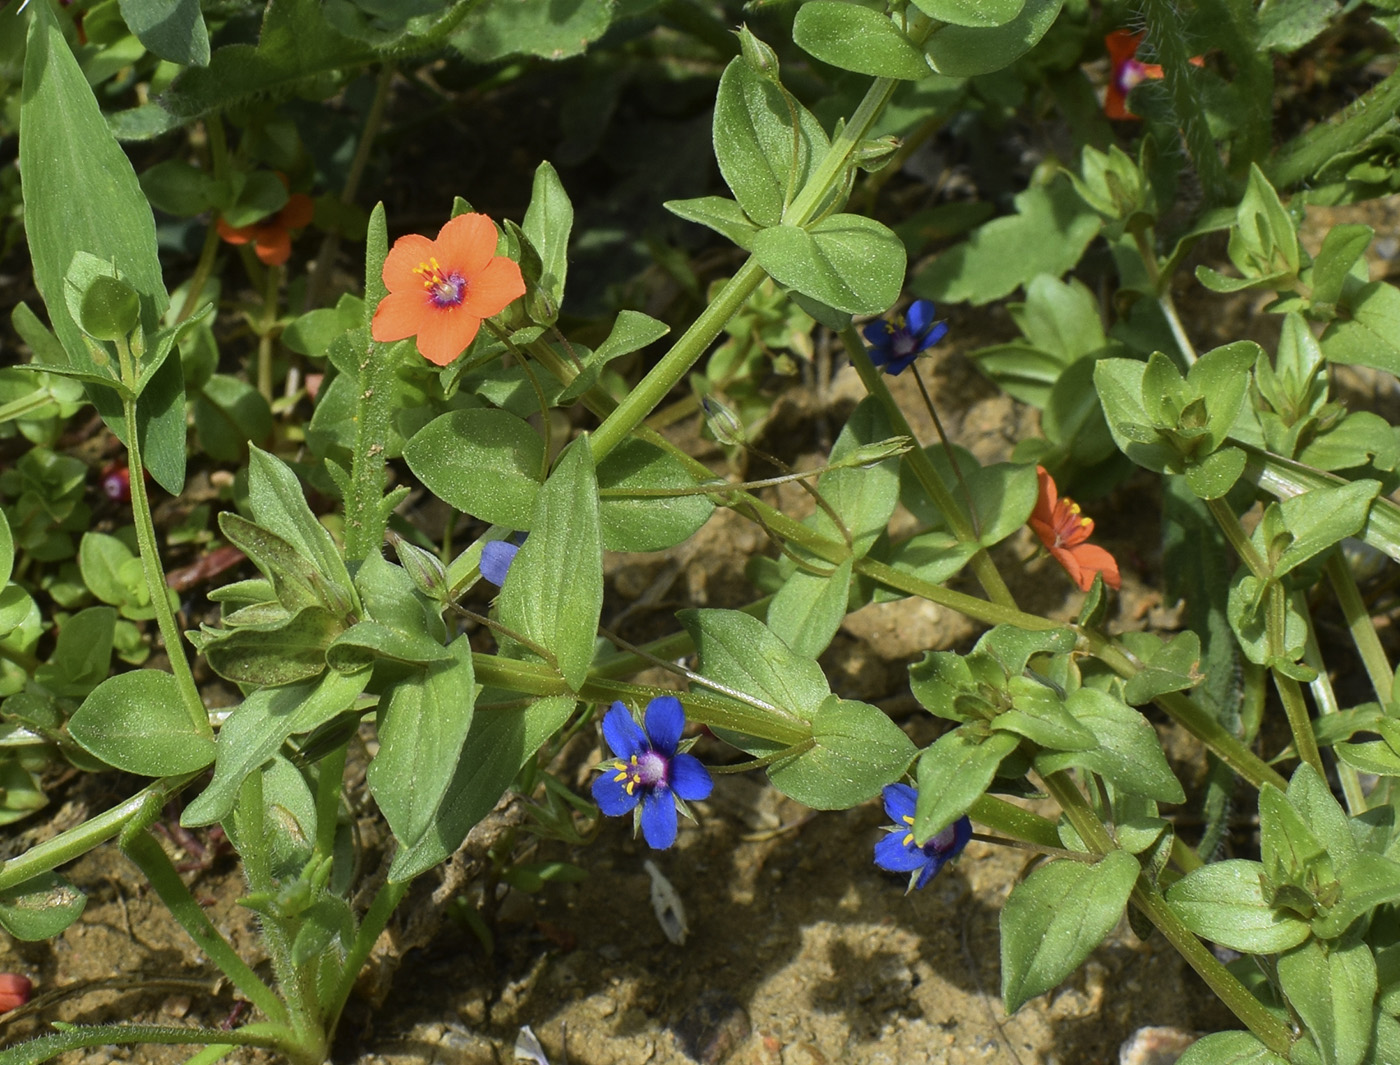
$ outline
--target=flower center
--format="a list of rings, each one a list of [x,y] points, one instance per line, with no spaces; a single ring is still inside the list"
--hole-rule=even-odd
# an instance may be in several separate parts
[[[1146,65],[1137,59],[1129,59],[1124,62],[1117,75],[1118,86],[1120,90],[1126,94],[1138,85],[1148,79],[1150,75]]]
[[[1057,504],[1054,519],[1054,529],[1057,547],[1076,546],[1088,537],[1088,528],[1092,526],[1091,519],[1082,516],[1079,505],[1063,497]]]
[[[657,751],[649,749],[641,754],[632,756],[626,764],[620,761],[613,764],[618,773],[614,779],[618,781],[626,780],[626,790],[629,795],[633,794],[638,786],[648,790],[668,782],[669,760]]]
[[[424,287],[427,291],[431,302],[438,308],[455,307],[461,303],[465,295],[467,281],[458,272],[444,273],[437,260],[433,257],[415,267],[412,271],[423,278]]]

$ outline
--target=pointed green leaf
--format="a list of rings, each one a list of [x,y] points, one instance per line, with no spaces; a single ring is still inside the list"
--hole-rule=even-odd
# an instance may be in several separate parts
[[[69,731],[81,747],[108,764],[128,772],[146,776],[174,776],[203,768],[215,759],[215,743],[193,724],[173,675],[154,669],[142,669],[110,677],[91,692],[69,722]]]
[[[903,284],[906,258],[903,244],[891,230],[875,220],[853,214],[835,214],[806,228],[790,225],[771,225],[754,236],[753,251],[760,264],[775,280],[833,308],[853,314],[881,314],[896,302]]]

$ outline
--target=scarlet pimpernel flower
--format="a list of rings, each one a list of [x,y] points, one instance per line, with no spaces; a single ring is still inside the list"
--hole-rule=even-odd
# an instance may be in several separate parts
[[[1039,496],[1028,523],[1050,553],[1063,567],[1082,591],[1089,591],[1096,574],[1101,573],[1105,584],[1114,589],[1120,588],[1121,580],[1117,562],[1108,551],[1086,542],[1093,531],[1094,522],[1081,514],[1080,507],[1067,497],[1060,497],[1052,477],[1043,467],[1037,467],[1039,483]]]
[[[450,220],[433,240],[415,233],[398,238],[387,255],[381,276],[390,293],[381,301],[373,316],[371,332],[375,341],[388,342],[415,337],[417,350],[437,366],[447,366],[473,341],[483,320],[498,314],[526,291],[519,265],[509,258],[496,255],[497,235],[495,224],[485,215],[467,212]]]
[[[0,976],[0,1014],[15,1009],[27,1003],[30,997],[33,985],[29,979],[21,974],[10,972],[2,972]]]
[[[1145,63],[1135,58],[1145,33],[1118,29],[1107,35],[1103,41],[1110,57],[1111,70],[1103,107],[1106,117],[1117,120],[1135,120],[1139,117],[1127,109],[1126,100],[1131,90],[1144,81],[1161,79],[1164,75],[1161,65]],[[1201,66],[1205,63],[1202,57],[1193,57],[1190,61],[1192,65]]]
[[[511,564],[519,550],[519,545],[508,541],[491,541],[483,545],[478,567],[483,579],[499,587],[503,587]]]
[[[945,864],[960,855],[971,837],[972,830],[969,818],[962,816],[920,846],[916,843],[913,831],[917,794],[914,788],[905,784],[886,785],[882,792],[886,813],[894,823],[874,848],[874,861],[877,866],[888,871],[910,874],[907,890],[921,889],[938,873]]]
[[[603,736],[615,756],[597,767],[603,774],[592,783],[593,798],[604,815],[621,816],[631,812],[648,845],[655,849],[668,849],[676,839],[678,827],[677,810],[688,813],[684,802],[708,799],[714,785],[707,769],[693,756],[679,749],[686,718],[678,698],[662,695],[650,701],[645,711],[645,729],[638,725],[622,702],[614,702],[603,719]]]
[[[863,336],[870,345],[869,354],[872,362],[888,374],[897,375],[910,365],[919,354],[933,346],[945,337],[949,328],[946,322],[935,320],[936,307],[932,301],[922,299],[914,302],[903,315],[895,315],[869,323],[863,329]]]
[[[226,242],[237,245],[252,243],[258,259],[269,266],[286,264],[291,255],[291,231],[303,228],[311,222],[314,215],[314,200],[305,194],[292,193],[281,210],[261,221],[245,226],[235,227],[220,218],[217,224],[218,235]]]

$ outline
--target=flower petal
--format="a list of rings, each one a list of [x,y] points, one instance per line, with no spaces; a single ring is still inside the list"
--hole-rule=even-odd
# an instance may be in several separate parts
[[[397,239],[386,257],[382,272],[382,279],[391,293],[422,293],[424,289],[423,278],[414,272],[415,268],[435,255],[436,251],[433,241],[419,234],[408,234]]]
[[[373,316],[371,331],[374,341],[384,343],[405,339],[416,334],[427,311],[425,299],[421,290],[392,293],[381,301]]]
[[[514,300],[525,294],[526,288],[519,265],[508,257],[500,256],[491,260],[481,271],[470,277],[465,293],[462,306],[471,313],[483,318],[488,318],[500,313]]]
[[[441,229],[436,240],[436,254],[443,270],[448,273],[458,271],[475,285],[475,275],[484,270],[495,254],[498,237],[496,226],[485,214],[467,213],[449,220]]]
[[[684,711],[678,698],[669,695],[656,697],[649,702],[645,715],[645,730],[652,748],[669,757],[674,754],[685,725]]]
[[[505,541],[491,541],[484,545],[480,556],[479,569],[483,578],[498,587],[503,586],[511,563],[514,559],[519,549],[518,545]]]
[[[906,830],[890,831],[874,846],[874,863],[880,868],[893,872],[909,872],[922,867],[928,859],[919,848],[904,845],[903,841],[907,834]]]
[[[696,758],[690,754],[682,753],[674,756],[670,768],[670,787],[681,799],[689,801],[700,801],[709,797],[713,789],[713,781],[706,767]]]
[[[617,772],[606,768],[602,775],[594,780],[591,789],[594,801],[606,816],[621,816],[635,808],[639,800],[639,796],[635,791],[629,794],[626,788],[626,780],[616,780]]]
[[[296,193],[289,196],[288,201],[278,213],[276,217],[277,223],[287,229],[300,229],[310,224],[313,219],[315,211],[315,202],[311,197],[301,193]]]
[[[609,747],[618,758],[626,760],[649,749],[647,736],[634,720],[622,702],[618,701],[613,703],[603,720],[602,729],[604,737]]]
[[[905,314],[906,326],[911,335],[919,337],[934,324],[936,313],[936,307],[932,300],[920,299],[915,301],[910,305]]]
[[[932,324],[919,342],[918,351],[922,352],[934,346],[947,336],[950,327],[947,322],[940,321]]]
[[[1055,506],[1058,500],[1057,488],[1051,475],[1042,466],[1037,466],[1038,490],[1038,497],[1030,519],[1032,526],[1046,543],[1052,543],[1054,539],[1053,530]],[[1042,532],[1034,523],[1040,522],[1046,531]],[[1050,535],[1048,541],[1046,532]]]
[[[217,231],[221,239],[232,244],[239,245],[248,243],[254,239],[255,227],[251,226],[235,227],[229,224],[224,219],[219,218],[216,225]]]
[[[677,836],[678,820],[674,803],[670,790],[662,785],[646,791],[642,796],[641,821],[642,833],[648,845],[655,849],[666,849],[673,845]]]
[[[883,319],[877,319],[866,324],[862,329],[862,334],[867,343],[871,345],[872,349],[888,349],[892,339],[893,331],[889,323]]]
[[[885,786],[882,793],[886,813],[896,825],[905,823],[904,819],[915,815],[917,794],[914,788],[906,784],[896,783]]]
[[[259,226],[255,241],[255,253],[260,261],[269,266],[285,264],[290,257],[291,251],[290,236],[286,229],[278,225]]]
[[[951,855],[941,855],[929,856],[925,855],[926,863],[913,884],[913,890],[922,889],[941,869],[946,862],[950,859]]]
[[[1121,578],[1116,560],[1107,550],[1092,544],[1081,544],[1071,550],[1078,570],[1077,581],[1081,591],[1087,591],[1092,587],[1094,575],[1102,572],[1105,585],[1116,590],[1121,587]]]
[[[417,347],[422,355],[437,366],[446,366],[457,358],[475,338],[480,326],[481,319],[469,313],[462,306],[449,309],[430,308],[425,314],[417,333]]]

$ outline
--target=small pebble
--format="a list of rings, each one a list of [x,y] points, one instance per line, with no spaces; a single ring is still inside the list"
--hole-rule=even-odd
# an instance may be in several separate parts
[[[717,991],[708,991],[701,994],[673,1029],[676,1039],[686,1054],[701,1065],[720,1065],[748,1036],[751,1030],[749,1017],[743,1007],[730,995]]]
[[[1166,1026],[1147,1026],[1139,1029],[1120,1046],[1119,1065],[1173,1065],[1197,1039],[1197,1034]]]

